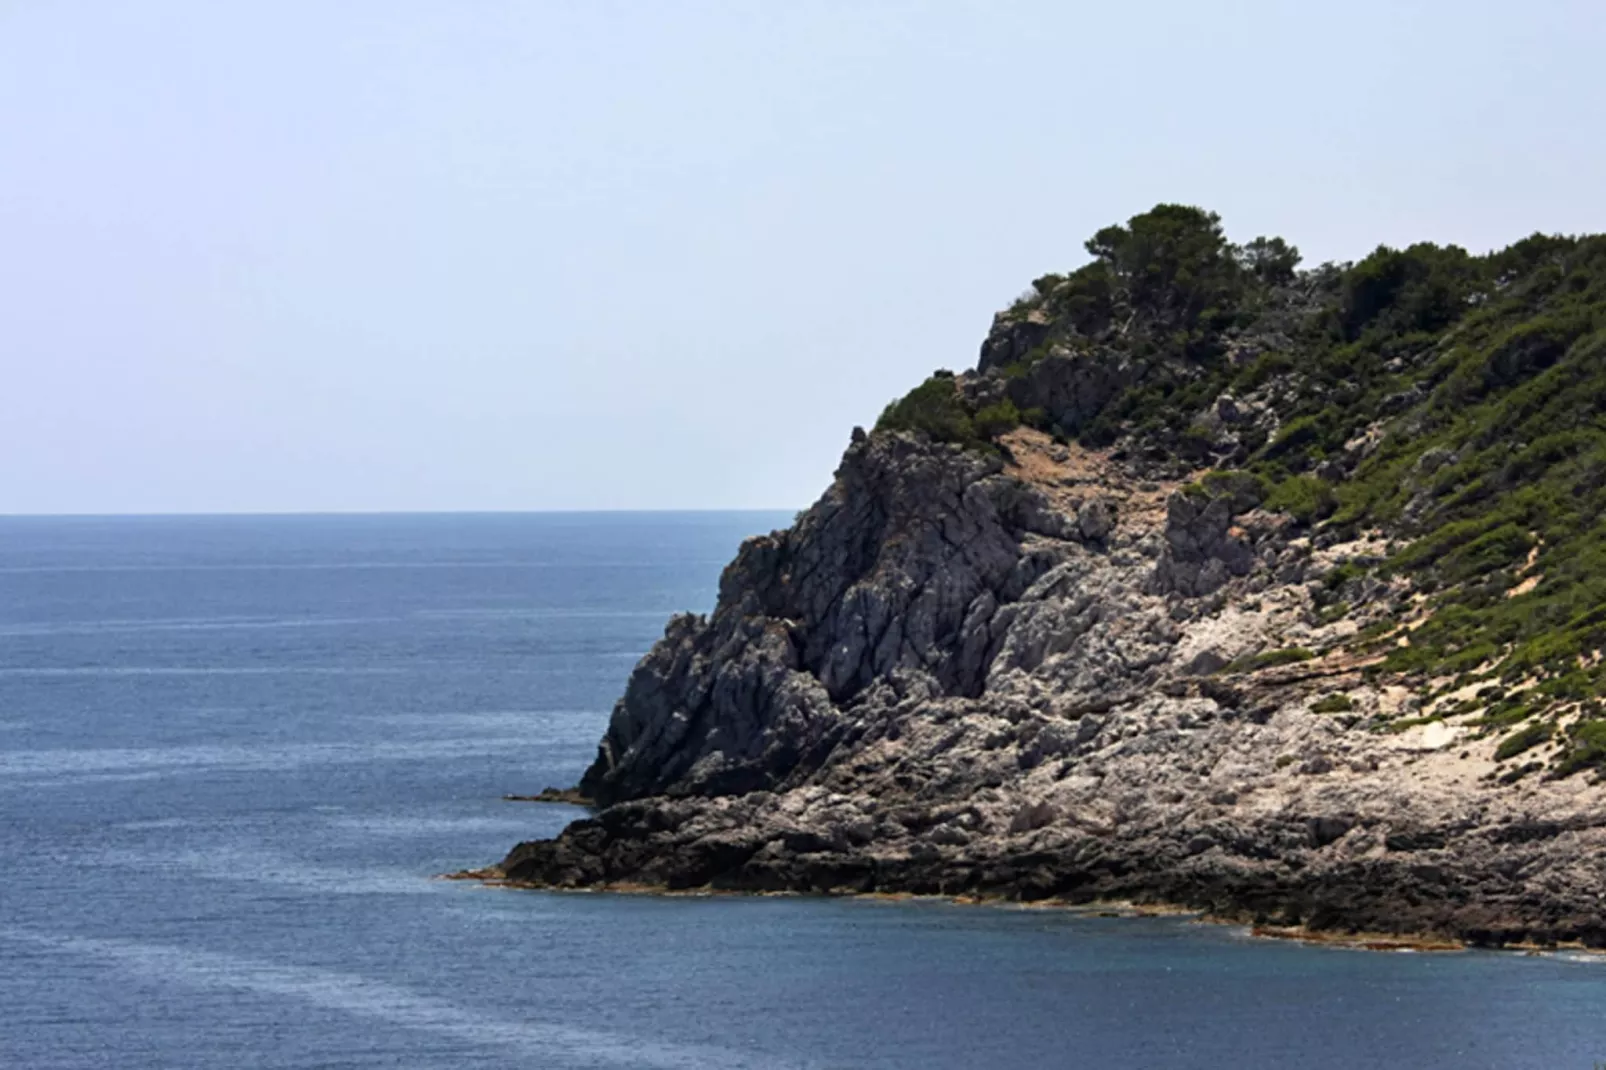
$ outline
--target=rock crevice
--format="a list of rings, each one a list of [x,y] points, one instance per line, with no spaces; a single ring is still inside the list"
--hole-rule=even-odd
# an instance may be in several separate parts
[[[1181,356],[1140,360],[1115,348],[1126,327],[1109,326],[1097,341],[1055,329],[1035,310],[999,317],[977,373],[927,383],[937,405],[950,387],[968,421],[943,436],[890,428],[854,435],[828,491],[789,528],[747,540],[723,574],[712,614],[677,616],[632,673],[579,790],[596,811],[551,840],[518,844],[495,872],[505,880],[542,887],[655,887],[834,893],[899,892],[1081,902],[1110,899],[1177,904],[1257,924],[1437,936],[1487,943],[1606,943],[1606,791],[1595,778],[1523,776],[1465,695],[1420,718],[1418,693],[1372,671],[1387,655],[1353,641],[1371,635],[1405,646],[1426,614],[1408,576],[1366,572],[1403,545],[1381,531],[1317,527],[1334,505],[1321,470],[1341,476],[1377,445],[1378,435],[1331,441],[1314,476],[1281,472],[1285,513],[1248,470],[1205,476],[1210,464],[1293,448],[1321,419],[1283,422],[1288,380],[1254,375],[1317,298],[1297,288],[1267,292],[1263,333],[1220,339],[1208,359],[1244,364],[1194,400],[1202,416],[1094,448],[1070,440],[1087,427],[1110,428],[1115,399],[1202,382]],[[1017,413],[1021,426],[976,436],[986,412]]]

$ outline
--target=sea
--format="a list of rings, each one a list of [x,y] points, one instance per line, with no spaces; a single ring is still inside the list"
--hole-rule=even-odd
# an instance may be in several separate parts
[[[581,811],[501,798],[574,783],[588,762],[630,671],[674,611],[711,609],[720,570],[743,538],[787,523],[785,513],[0,518],[0,1065],[9,1068],[715,1068],[873,1070],[1396,1068],[1592,1070],[1606,1058],[1606,962],[1583,955],[1377,953],[1302,946],[1182,919],[1119,919],[1034,909],[801,898],[684,897],[516,891],[436,879],[438,874],[497,861],[518,840],[551,836]]]

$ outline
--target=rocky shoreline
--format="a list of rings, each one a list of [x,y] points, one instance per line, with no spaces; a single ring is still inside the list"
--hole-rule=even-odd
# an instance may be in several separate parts
[[[500,866],[445,873],[438,879],[471,882],[494,888],[567,894],[641,895],[672,898],[704,898],[722,896],[797,897],[808,896],[892,903],[936,902],[949,905],[1056,911],[1097,918],[1179,918],[1200,924],[1239,929],[1252,938],[1293,942],[1341,949],[1371,951],[1449,953],[1484,947],[1529,954],[1567,952],[1594,955],[1606,954],[1606,949],[1577,942],[1479,944],[1441,936],[1323,929],[1250,923],[1242,918],[1217,916],[1177,904],[1102,900],[1078,902],[1057,899],[1021,900],[999,896],[933,895],[908,892],[828,892],[727,890],[705,887],[673,890],[664,886],[626,883],[569,887],[507,877]]]
[[[1032,902],[1168,904],[1239,924],[1496,946],[1605,945],[1606,811],[1599,786],[1583,778],[1499,784],[1493,742],[1450,720],[1385,731],[1373,722],[1409,697],[1343,653],[1222,673],[1267,646],[1321,648],[1359,622],[1320,623],[1310,589],[1366,545],[1316,546],[1273,516],[1190,500],[1174,483],[1141,490],[1110,459],[1023,429],[1010,437],[1008,463],[891,434],[856,441],[831,492],[789,531],[749,541],[726,573],[712,618],[677,617],[633,675],[597,759],[577,792],[542,795],[598,807],[553,840],[521,844],[484,877],[526,887],[932,895]],[[1345,696],[1341,713],[1311,709],[1331,695]]]
[[[1457,249],[1381,250],[1359,266],[1296,272],[1297,252],[1278,239],[1228,245],[1213,215],[1166,204],[1088,242],[1096,261],[1065,276],[1045,276],[993,325],[974,373],[936,373],[852,438],[830,487],[790,528],[747,540],[722,575],[713,613],[676,616],[634,671],[578,787],[535,797],[593,807],[554,839],[520,844],[481,877],[534,888],[880,895],[1179,908],[1267,931],[1373,943],[1606,948],[1606,617],[1594,595],[1604,549],[1585,539],[1606,495],[1606,454],[1587,460],[1599,414],[1562,382],[1594,382],[1606,350],[1579,312],[1598,243],[1536,238],[1476,264]]]

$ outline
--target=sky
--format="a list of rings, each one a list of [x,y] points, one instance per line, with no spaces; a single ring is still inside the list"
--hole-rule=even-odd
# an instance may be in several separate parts
[[[1040,274],[1081,264],[1088,235],[1166,200],[1217,210],[1233,239],[1282,234],[1312,262],[1358,259],[1380,243],[1451,242],[1482,252],[1535,232],[1606,232],[1606,11],[1597,0],[1313,3],[813,0],[554,2],[0,0],[0,513],[272,512],[803,507],[825,488],[852,430],[935,369],[971,366],[992,317]]]

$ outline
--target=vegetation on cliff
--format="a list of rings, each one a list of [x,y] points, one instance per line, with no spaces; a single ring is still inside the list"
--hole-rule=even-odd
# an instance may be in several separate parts
[[[1429,243],[1377,250],[1357,263],[1300,270],[1298,249],[1273,236],[1234,245],[1213,212],[1163,204],[1087,241],[1088,264],[1042,278],[995,322],[975,375],[938,374],[886,409],[877,428],[919,431],[968,448],[996,449],[998,437],[1023,422],[1174,475],[1206,473],[1193,492],[1286,515],[1326,543],[1376,531],[1392,541],[1387,559],[1348,564],[1328,576],[1323,613],[1336,620],[1349,610],[1353,592],[1397,577],[1409,580],[1409,597],[1396,585],[1391,617],[1410,632],[1379,622],[1352,638],[1354,652],[1382,658],[1375,671],[1402,679],[1429,699],[1475,687],[1486,730],[1511,732],[1500,752],[1507,759],[1554,740],[1553,775],[1605,767],[1606,651],[1606,236],[1532,236],[1487,256]]]
[[[789,528],[747,540],[723,574],[712,613],[676,616],[633,673],[579,791],[600,809],[553,839],[520,844],[495,871],[502,879],[546,887],[656,887],[1175,903],[1257,925],[1428,935],[1476,943],[1605,946],[1606,785],[1577,774],[1606,769],[1606,588],[1593,563],[1603,550],[1606,239],[1532,238],[1488,257],[1425,244],[1304,271],[1285,240],[1231,243],[1212,214],[1165,205],[1093,236],[1083,268],[1046,277],[994,323],[974,372],[936,374],[887,408],[875,433],[854,433],[830,486]]]

